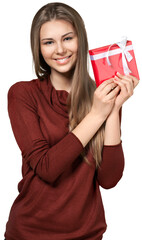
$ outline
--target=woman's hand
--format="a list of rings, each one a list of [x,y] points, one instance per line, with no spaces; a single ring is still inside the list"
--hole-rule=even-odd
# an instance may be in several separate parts
[[[131,75],[123,75],[119,73],[116,74],[118,75],[114,77],[114,81],[120,88],[120,92],[116,98],[114,106],[115,107],[113,108],[118,110],[122,107],[123,103],[133,95],[134,88],[138,85],[139,81],[137,78]]]
[[[114,83],[114,79],[113,78],[105,81],[95,90],[94,95],[93,102],[91,110],[92,113],[94,113],[99,116],[105,120],[108,116],[112,110],[114,106],[115,100],[120,90],[120,86],[118,84]]]

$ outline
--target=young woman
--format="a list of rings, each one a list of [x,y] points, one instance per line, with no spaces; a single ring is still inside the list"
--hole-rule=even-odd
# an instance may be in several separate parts
[[[36,72],[38,79],[18,82],[11,86],[8,93],[8,111],[14,135],[22,154],[22,173],[23,177],[18,186],[19,193],[12,206],[6,227],[5,240],[101,240],[106,229],[106,224],[104,211],[99,186],[108,189],[114,187],[118,182],[122,176],[124,167],[124,158],[122,146],[120,125],[121,119],[121,108],[123,104],[133,93],[134,87],[138,84],[138,80],[132,76],[124,76],[118,73],[115,78],[105,81],[96,89],[95,83],[90,77],[87,68],[88,45],[84,22],[78,13],[71,7],[62,3],[51,3],[44,6],[38,11],[33,20],[31,31],[31,45]]]

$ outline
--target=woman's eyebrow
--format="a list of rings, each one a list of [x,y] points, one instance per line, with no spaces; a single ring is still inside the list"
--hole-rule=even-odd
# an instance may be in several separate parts
[[[74,35],[74,32],[69,32],[61,36],[63,37],[67,36],[69,34],[73,33]],[[45,38],[40,41],[49,40],[53,40],[53,38]]]
[[[69,32],[65,34],[61,37],[64,37],[69,34],[73,33],[75,32]]]

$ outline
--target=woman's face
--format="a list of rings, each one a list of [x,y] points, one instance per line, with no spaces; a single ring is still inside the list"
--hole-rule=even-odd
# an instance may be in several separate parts
[[[41,27],[40,34],[40,47],[42,55],[45,61],[51,68],[51,73],[53,70],[62,73],[66,73],[70,71],[74,66],[76,63],[77,57],[78,43],[78,39],[75,30],[72,25],[72,24],[64,20],[53,20],[43,24]]]

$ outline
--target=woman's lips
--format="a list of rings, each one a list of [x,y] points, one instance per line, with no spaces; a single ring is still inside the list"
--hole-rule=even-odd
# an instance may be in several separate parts
[[[65,64],[70,61],[70,59],[71,55],[63,58],[61,58],[55,59],[56,62],[60,64]]]

